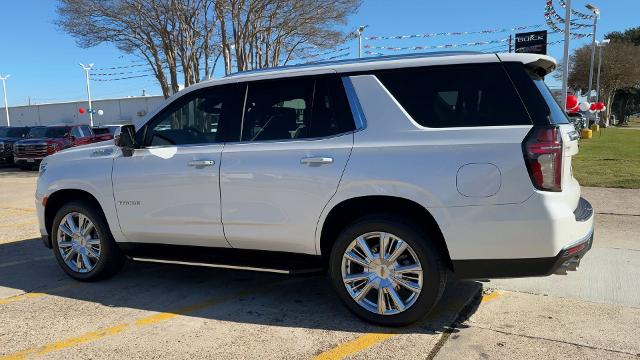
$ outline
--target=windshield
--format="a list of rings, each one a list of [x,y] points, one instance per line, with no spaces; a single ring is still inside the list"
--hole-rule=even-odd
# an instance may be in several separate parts
[[[60,138],[65,137],[68,132],[69,132],[69,128],[65,127],[43,127],[39,128],[32,128],[29,134],[29,138]]]
[[[24,137],[28,129],[29,128],[25,128],[19,127],[21,128],[4,128],[0,129],[0,137],[4,137],[17,138]]]

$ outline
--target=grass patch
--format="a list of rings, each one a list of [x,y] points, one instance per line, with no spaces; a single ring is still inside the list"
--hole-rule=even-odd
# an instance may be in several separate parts
[[[595,133],[592,139],[580,140],[580,147],[579,154],[573,157],[572,163],[574,175],[582,186],[625,188],[640,188],[640,130],[608,128],[601,130],[602,135]]]

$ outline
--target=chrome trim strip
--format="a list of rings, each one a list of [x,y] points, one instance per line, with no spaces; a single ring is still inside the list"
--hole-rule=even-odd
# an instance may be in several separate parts
[[[356,126],[356,130],[363,130],[366,126],[366,118],[363,111],[357,96],[355,89],[349,76],[343,76],[342,79],[343,84]]]
[[[239,266],[220,264],[214,264],[195,262],[178,261],[168,260],[164,260],[147,258],[143,258],[133,257],[132,259],[136,261],[169,264],[184,265],[205,267],[218,268],[232,269],[239,270],[247,270],[254,271],[275,273],[284,274],[289,274],[292,273],[288,270],[283,270],[266,268],[262,268]]]

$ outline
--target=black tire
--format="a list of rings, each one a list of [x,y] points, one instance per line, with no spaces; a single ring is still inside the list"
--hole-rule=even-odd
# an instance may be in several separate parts
[[[123,266],[126,258],[123,254],[113,238],[106,220],[101,210],[95,205],[87,201],[73,201],[62,206],[57,212],[50,230],[52,246],[53,251],[57,261],[62,268],[68,275],[76,280],[90,282],[108,278],[116,274]],[[85,216],[93,223],[100,240],[100,256],[98,261],[90,271],[83,273],[78,272],[69,267],[65,262],[59,250],[57,239],[57,230],[59,225],[66,215],[75,212],[79,213]]]
[[[385,326],[405,326],[420,320],[428,315],[443,294],[447,280],[447,271],[437,246],[435,246],[430,235],[414,224],[408,221],[391,214],[377,214],[363,217],[350,224],[340,233],[331,251],[329,267],[329,275],[336,291],[349,310],[361,318],[372,323]],[[391,315],[384,315],[372,312],[360,306],[351,296],[343,283],[341,266],[343,254],[352,241],[364,233],[383,231],[399,237],[411,247],[419,259],[423,272],[423,286],[417,299],[410,307],[399,313]]]

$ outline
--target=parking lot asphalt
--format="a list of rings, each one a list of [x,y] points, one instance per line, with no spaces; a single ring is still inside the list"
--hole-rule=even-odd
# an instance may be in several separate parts
[[[425,321],[405,328],[393,329],[372,326],[351,315],[334,295],[327,279],[322,276],[289,277],[273,274],[156,264],[130,263],[114,278],[99,283],[79,283],[68,278],[58,266],[50,250],[43,247],[39,239],[33,201],[37,174],[0,167],[0,359],[47,358],[141,358],[340,359],[414,358],[441,359],[568,358],[640,358],[640,190],[583,188],[583,195],[592,202],[597,212],[595,245],[574,274],[541,278],[480,281],[450,281],[441,303]]]

